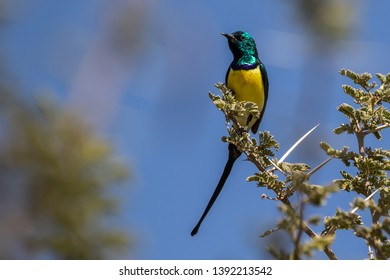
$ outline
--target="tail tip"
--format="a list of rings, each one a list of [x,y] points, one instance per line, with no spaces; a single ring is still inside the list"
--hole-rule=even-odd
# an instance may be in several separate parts
[[[193,229],[191,233],[191,236],[193,236],[197,234],[198,230],[197,226],[196,228]]]

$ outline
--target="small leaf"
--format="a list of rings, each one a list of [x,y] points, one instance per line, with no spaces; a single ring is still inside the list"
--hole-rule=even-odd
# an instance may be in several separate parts
[[[348,85],[342,85],[342,88],[345,90],[343,91],[352,97],[355,98],[357,97],[357,89],[354,88]]]
[[[319,224],[321,220],[322,219],[318,216],[312,216],[314,217],[310,217],[308,220],[308,223],[311,224],[315,225],[319,225]]]
[[[357,78],[357,74],[354,72],[350,70],[345,69],[341,69],[339,72],[341,75],[346,76],[353,80],[355,80]]]
[[[354,133],[353,131],[353,127],[349,124],[344,124],[346,123],[342,124],[338,127],[333,130],[334,133],[338,135],[343,133],[346,132],[349,134],[353,134]]]
[[[350,118],[354,118],[354,113],[355,109],[350,105],[346,103],[344,103],[340,105],[337,109],[339,111],[346,115],[346,116]]]
[[[327,143],[325,142],[320,142],[320,147],[326,152],[331,149],[333,148]]]
[[[386,81],[386,76],[380,73],[376,73],[376,77],[379,79],[382,84],[384,84]]]

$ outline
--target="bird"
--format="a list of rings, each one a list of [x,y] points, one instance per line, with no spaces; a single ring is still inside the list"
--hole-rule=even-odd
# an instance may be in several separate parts
[[[251,115],[247,114],[237,119],[237,121],[241,126],[251,130],[255,134],[257,133],[259,126],[264,114],[268,98],[268,93],[269,87],[267,71],[264,65],[259,58],[257,48],[254,40],[248,32],[237,31],[230,34],[224,33],[220,34],[227,38],[229,48],[233,56],[233,60],[228,68],[225,78],[225,84],[232,92],[237,101],[249,101],[253,102],[258,106],[259,112],[259,118],[255,118]],[[228,158],[222,174],[213,194],[208,203],[199,221],[192,231],[191,236],[196,235],[203,221],[219,195],[230,173],[235,162],[241,156],[241,151],[233,144],[229,143],[228,148]]]

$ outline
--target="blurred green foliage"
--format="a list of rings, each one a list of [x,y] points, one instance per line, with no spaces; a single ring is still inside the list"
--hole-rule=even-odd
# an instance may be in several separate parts
[[[0,102],[1,143],[0,148],[0,219],[2,230],[0,237],[0,257],[4,259],[25,258],[90,259],[118,258],[127,252],[129,243],[128,233],[110,224],[110,217],[116,216],[120,201],[115,197],[113,187],[125,181],[128,177],[128,169],[115,155],[110,143],[98,137],[93,131],[77,114],[61,108],[47,98],[25,101],[13,91],[2,88]]]
[[[18,85],[20,77],[14,76],[9,66],[9,62],[3,52],[7,46],[0,46],[0,128],[0,259],[116,259],[124,257],[128,258],[131,247],[131,240],[125,226],[118,225],[121,206],[120,194],[128,191],[127,186],[129,182],[129,169],[117,155],[111,143],[99,135],[92,126],[88,125],[79,114],[56,103],[50,95],[36,98],[22,92]],[[20,11],[26,12],[23,1],[0,0],[0,27],[5,28],[12,24],[16,14]],[[127,5],[119,19],[115,18],[119,24],[108,24],[113,29],[108,31],[116,38],[124,34],[131,37],[128,31],[137,24],[134,20],[131,28],[126,29],[126,14],[138,12]],[[123,40],[118,39],[119,43],[114,45],[118,47]],[[136,19],[142,18],[141,12]],[[129,40],[122,42],[128,44]]]
[[[348,0],[295,0],[295,7],[299,18],[315,40],[325,41],[327,44],[323,45],[324,47],[333,45],[332,44],[344,39],[348,33],[350,33],[353,26],[355,18],[354,13],[355,6]]]

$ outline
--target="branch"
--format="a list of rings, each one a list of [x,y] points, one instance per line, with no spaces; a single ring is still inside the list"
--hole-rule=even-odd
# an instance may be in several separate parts
[[[302,228],[306,235],[313,239],[319,236],[303,221],[302,222]],[[330,247],[331,246],[326,246],[324,249],[324,253],[327,255],[330,260],[337,260],[337,258],[336,256]],[[287,206],[293,211],[295,212],[295,210],[292,206],[288,198],[286,197],[285,197],[281,199],[282,203]]]

